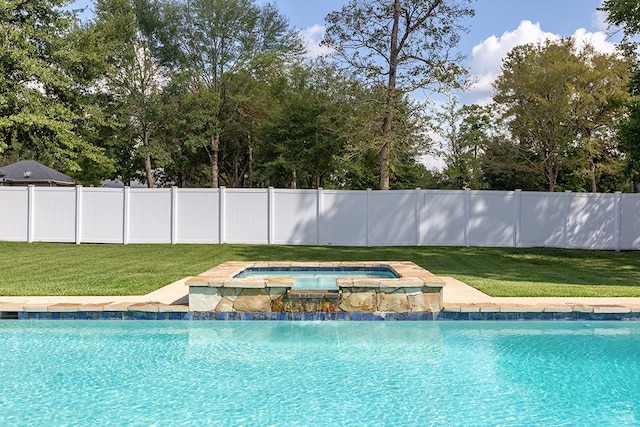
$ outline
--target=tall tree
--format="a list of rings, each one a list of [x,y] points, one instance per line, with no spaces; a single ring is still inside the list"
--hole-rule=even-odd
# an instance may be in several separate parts
[[[379,153],[380,189],[390,189],[390,157],[399,135],[395,134],[396,115],[403,96],[417,89],[436,89],[442,86],[455,86],[459,84],[459,77],[465,74],[460,64],[462,57],[452,53],[459,40],[459,33],[467,30],[462,21],[475,13],[468,6],[472,0],[352,0],[340,10],[332,13],[326,17],[328,25],[323,43],[335,50],[340,59],[361,77],[385,88],[382,106],[383,113],[379,128]]]
[[[0,153],[14,159],[31,157],[51,166],[61,167],[65,172],[80,172],[84,160],[89,164],[102,165],[108,168],[109,161],[100,149],[92,145],[83,138],[81,126],[92,120],[86,118],[102,114],[85,103],[84,84],[90,69],[89,55],[85,55],[73,41],[79,41],[72,36],[78,24],[73,13],[64,11],[60,8],[70,2],[63,0],[32,0],[28,1],[5,1],[0,8],[0,109]]]
[[[157,124],[157,119],[161,87],[165,78],[150,49],[150,42],[141,32],[135,0],[97,0],[95,4],[95,19],[87,29],[87,34],[102,51],[106,69],[105,73],[96,83],[96,91],[100,92],[108,101],[111,112],[118,122],[115,131],[105,139],[105,144],[113,156],[117,159],[117,175],[127,183],[136,176],[137,170],[136,163],[141,162],[145,174],[140,177],[150,188],[155,186],[154,169],[163,164],[154,164],[163,158],[164,150],[153,137],[154,128]]]
[[[631,179],[633,183],[633,191],[640,194],[640,70],[636,70],[633,74],[629,88],[632,99],[626,104],[627,112],[627,116],[625,120],[621,122],[618,128],[618,135],[621,147],[625,154],[625,170],[627,174]],[[640,67],[639,63],[636,67]]]
[[[607,13],[607,20],[611,25],[623,27],[624,38],[621,44],[622,48],[630,57],[636,55],[636,63],[632,68],[633,77],[629,86],[629,92],[632,97],[627,106],[627,119],[621,125],[618,134],[622,148],[625,154],[626,168],[627,175],[633,180],[633,192],[640,193],[640,61],[634,51],[637,45],[633,41],[633,37],[640,34],[640,5],[639,1],[619,0],[604,0],[600,9]]]
[[[239,94],[233,91],[231,81],[245,72],[252,70],[266,58],[276,58],[289,55],[294,56],[302,53],[302,44],[296,33],[290,30],[286,19],[270,4],[259,6],[255,0],[146,0],[149,16],[143,26],[144,32],[155,41],[158,54],[164,65],[172,70],[190,74],[198,85],[204,85],[217,96],[218,102],[209,106],[209,114],[212,119],[206,149],[208,155],[212,187],[219,187],[220,167],[219,155],[227,137],[234,127],[233,123],[242,110],[239,105],[246,97],[246,93]],[[243,87],[251,89],[245,86],[236,83],[235,88]]]
[[[444,105],[441,111],[437,112],[435,116],[434,130],[440,137],[442,141],[442,149],[438,151],[445,161],[446,165],[443,174],[447,181],[446,185],[459,189],[463,188],[480,189],[482,184],[481,158],[494,128],[492,112],[490,106],[481,106],[476,104],[460,106],[456,98],[451,97]]]
[[[599,170],[604,170],[616,160],[611,157],[615,152],[610,130],[614,127],[624,98],[624,87],[627,76],[624,61],[614,55],[598,54],[590,45],[577,52],[573,39],[566,39],[558,42],[548,41],[542,44],[517,46],[508,54],[503,64],[502,73],[494,83],[495,92],[494,99],[507,125],[516,148],[530,154],[523,154],[545,179],[547,191],[555,191],[560,173],[567,171],[586,170],[591,182],[590,189],[596,190]]]
[[[619,176],[622,168],[622,160],[615,129],[624,117],[624,106],[629,98],[627,90],[630,75],[629,70],[630,62],[620,57],[619,53],[609,54],[597,52],[592,46],[586,45],[577,55],[582,64],[582,70],[575,78],[575,94],[572,100],[572,124],[576,131],[577,145],[582,156],[575,172],[586,178],[588,191],[595,192],[599,191],[599,180],[605,176]]]
[[[335,170],[337,157],[341,154],[344,141],[339,136],[335,129],[342,120],[342,100],[336,96],[343,79],[330,67],[318,63],[312,66],[300,64],[288,68],[282,74],[278,82],[272,85],[273,108],[269,108],[268,117],[264,124],[264,140],[258,155],[263,164],[261,168],[261,175],[269,180],[270,185],[298,188],[313,188],[325,186],[325,181]]]

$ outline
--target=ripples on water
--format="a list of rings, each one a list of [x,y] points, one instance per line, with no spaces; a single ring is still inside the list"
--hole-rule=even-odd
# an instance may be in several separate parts
[[[159,425],[382,425],[640,425],[640,324],[615,322],[236,322],[1,321],[0,326],[0,425]]]

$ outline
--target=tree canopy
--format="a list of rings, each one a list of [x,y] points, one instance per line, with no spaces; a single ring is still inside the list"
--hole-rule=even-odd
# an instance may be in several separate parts
[[[634,180],[640,189],[639,66],[619,53],[604,54],[589,46],[578,49],[572,39],[520,46],[508,54],[495,85],[494,102],[487,105],[459,105],[454,98],[436,113],[414,95],[417,89],[436,97],[467,86],[467,75],[457,44],[473,12],[471,0],[349,0],[345,7],[326,16],[327,30],[323,41],[335,54],[313,60],[305,56],[301,36],[273,4],[258,0],[94,0],[93,15],[81,22],[65,0],[6,1],[0,11],[0,165],[31,158],[63,171],[86,185],[98,185],[105,179],[144,183],[148,186],[338,188],[342,189],[461,188],[513,190],[627,191]],[[639,31],[636,2],[606,0],[602,3],[611,23],[624,26],[628,39]],[[429,152],[446,160],[443,170],[428,170],[422,158]]]
[[[459,40],[460,32],[466,31],[463,19],[475,13],[468,5],[472,0],[457,1],[445,0],[352,0],[341,9],[327,16],[328,26],[323,43],[335,50],[339,57],[356,75],[373,84],[385,88],[381,93],[381,115],[379,127],[378,149],[380,154],[380,189],[390,189],[390,159],[392,151],[400,136],[396,131],[396,123],[402,97],[417,89],[435,89],[460,85],[459,78],[465,74],[465,69],[461,66],[462,56],[452,53]]]
[[[0,112],[0,153],[10,159],[32,158],[50,166],[56,166],[70,173],[80,171],[82,162],[109,167],[110,161],[82,131],[82,126],[91,126],[101,119],[103,112],[87,101],[86,90],[93,73],[91,52],[87,52],[82,45],[76,20],[72,12],[64,12],[60,8],[69,2],[62,0],[6,1],[0,9]]]

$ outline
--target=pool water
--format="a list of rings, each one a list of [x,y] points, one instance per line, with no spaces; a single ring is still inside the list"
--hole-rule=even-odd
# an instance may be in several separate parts
[[[329,267],[280,267],[270,268],[252,267],[244,270],[235,276],[235,278],[295,278],[293,289],[302,290],[338,290],[336,279],[341,278],[382,278],[391,279],[400,277],[391,269],[383,267],[371,268],[373,267],[341,267],[337,268]]]
[[[218,322],[1,321],[0,326],[0,426],[92,425],[111,426],[229,425],[323,426],[344,425],[395,426],[506,425],[510,426],[553,425],[640,425],[640,323],[612,322]]]

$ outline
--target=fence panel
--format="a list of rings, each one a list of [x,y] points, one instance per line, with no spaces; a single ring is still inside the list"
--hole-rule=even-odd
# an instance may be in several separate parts
[[[482,191],[470,191],[470,201],[468,231],[468,244],[471,246],[494,246],[505,247],[514,246],[516,197],[514,192]]]
[[[220,189],[180,189],[176,197],[177,206],[176,207],[176,243],[220,243],[219,229],[220,215]]]
[[[323,190],[322,195],[322,199],[320,233],[320,245],[328,245],[367,246],[367,191],[353,191]]]
[[[391,246],[416,245],[416,229],[417,225],[416,210],[416,191],[405,191],[375,192],[371,191],[368,195],[368,245],[373,246]]]
[[[55,242],[76,242],[76,188],[33,187],[33,209],[32,213],[33,223],[31,227],[32,231],[32,241]]]
[[[82,188],[81,205],[80,238],[82,242],[91,243],[124,243],[124,189],[94,188]]]
[[[172,212],[171,189],[139,189],[130,189],[129,197],[128,228],[127,243],[171,243],[172,223]]]
[[[225,189],[224,192],[224,237],[223,241],[227,243],[240,243],[265,244],[269,242],[269,189]]]
[[[620,213],[621,218],[620,223],[620,249],[625,250],[640,249],[640,194],[621,194]]]
[[[520,209],[518,245],[524,247],[563,247],[565,243],[565,219],[566,213],[565,204],[567,201],[568,193],[552,193],[530,192],[522,192],[520,196]]]
[[[26,242],[28,239],[28,222],[29,212],[28,187],[0,187],[0,225],[0,240],[5,241],[21,241]]]
[[[318,195],[320,190],[274,190],[273,195],[273,203],[274,207],[273,212],[273,243],[280,244],[294,244],[313,245],[318,243]]]
[[[616,249],[615,194],[599,194],[571,193],[571,198],[568,211],[567,232],[567,248],[596,249]]]
[[[466,244],[466,221],[467,223],[466,191],[451,191],[425,190],[423,198],[423,203],[419,225],[420,229],[420,245],[463,246]]]

